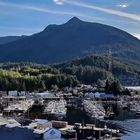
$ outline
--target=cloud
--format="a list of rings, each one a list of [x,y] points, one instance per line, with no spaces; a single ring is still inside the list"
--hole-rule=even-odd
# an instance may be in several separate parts
[[[136,38],[140,39],[140,33],[135,33],[137,34],[133,34]]]
[[[62,0],[53,0],[54,3],[59,5],[63,5],[64,4]]]
[[[127,8],[128,6],[128,4],[120,4],[116,6],[123,8]]]
[[[63,2],[68,4],[77,6],[86,8],[95,10],[109,14],[116,15],[117,16],[126,18],[137,21],[140,21],[140,15],[133,14],[129,13],[116,10],[104,8],[99,6],[97,6],[90,4],[79,2],[74,1],[70,0],[63,0]]]
[[[33,6],[31,5],[16,4],[5,2],[0,2],[0,6],[14,8],[23,9],[32,11],[39,12],[54,14],[59,15],[68,15],[72,16],[81,17],[91,20],[95,21],[96,20],[104,20],[104,18],[101,18],[88,15],[83,13],[73,12],[62,11],[58,11],[47,9],[45,6],[45,8]],[[63,2],[69,1],[67,0],[60,0]],[[56,1],[58,0],[54,0]]]
[[[0,2],[0,6],[7,7],[16,8],[20,9],[24,9],[32,11],[40,12],[53,14],[62,15],[69,15],[82,17],[86,17],[86,15],[84,14],[73,12],[59,11],[58,11],[47,9],[47,7],[43,8],[42,7],[38,7],[30,5],[16,4],[5,2]]]

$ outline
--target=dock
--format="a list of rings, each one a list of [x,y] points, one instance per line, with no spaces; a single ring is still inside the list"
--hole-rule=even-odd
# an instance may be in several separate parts
[[[106,126],[103,128],[97,127],[93,124],[85,124],[83,127],[81,123],[75,123],[74,128],[76,130],[88,130],[101,132],[102,131],[114,134],[118,134],[119,132],[119,130],[115,129],[111,129],[106,127]]]
[[[67,125],[66,127],[58,129],[61,131],[73,130],[74,128],[74,126],[72,125]]]

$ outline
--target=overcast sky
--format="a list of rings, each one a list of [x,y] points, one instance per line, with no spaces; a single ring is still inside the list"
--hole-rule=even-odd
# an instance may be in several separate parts
[[[104,24],[111,25],[124,30],[140,38],[140,0],[0,0],[0,36],[15,35],[29,35],[34,33],[39,32],[44,29],[47,25],[52,24],[60,24],[64,23],[74,16],[86,21],[103,23]]]

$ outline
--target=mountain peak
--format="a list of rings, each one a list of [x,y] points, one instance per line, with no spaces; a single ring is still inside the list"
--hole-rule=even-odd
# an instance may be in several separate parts
[[[78,23],[82,21],[79,19],[79,18],[75,17],[71,18],[67,23]]]
[[[70,23],[70,25],[73,24],[81,23],[83,21],[81,20],[80,19],[76,17],[72,17],[70,20],[65,23],[64,24],[69,25]],[[51,24],[47,26],[44,30],[45,31],[49,31],[47,30],[52,29],[52,27],[54,27],[59,26],[55,24]],[[62,24],[62,25],[63,25],[63,24]]]

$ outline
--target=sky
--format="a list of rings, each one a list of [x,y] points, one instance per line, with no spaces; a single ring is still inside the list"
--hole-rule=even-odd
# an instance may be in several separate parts
[[[126,31],[139,38],[140,38],[140,0],[0,0],[0,36],[26,35],[30,35],[41,31],[45,28],[50,24],[62,24],[66,22],[74,16],[79,18],[82,20],[92,22],[96,22],[113,26]]]

